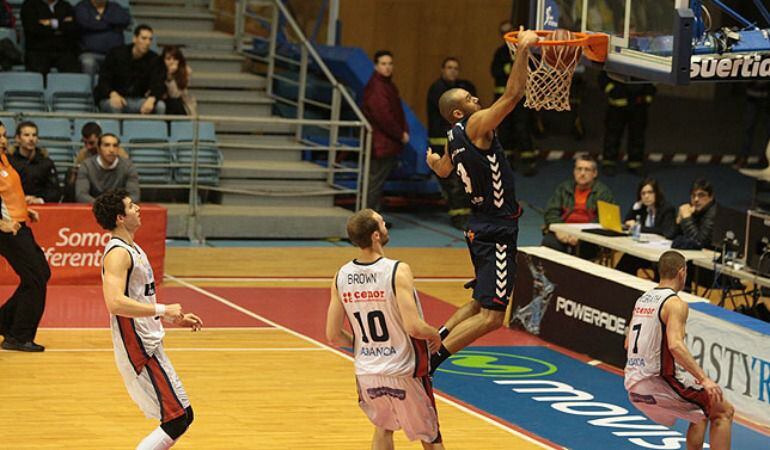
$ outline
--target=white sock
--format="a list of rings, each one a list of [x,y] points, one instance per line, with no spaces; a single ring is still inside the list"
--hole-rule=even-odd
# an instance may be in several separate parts
[[[160,426],[151,433],[137,446],[136,450],[166,450],[170,448],[174,445],[175,441],[169,436],[165,432]]]

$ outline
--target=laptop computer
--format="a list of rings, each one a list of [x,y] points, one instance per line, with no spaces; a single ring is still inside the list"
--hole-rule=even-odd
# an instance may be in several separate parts
[[[623,232],[620,209],[619,205],[614,204],[600,200],[597,202],[599,221],[601,228],[584,229],[583,231],[588,233],[597,234],[602,236],[613,237],[627,236],[627,233]]]

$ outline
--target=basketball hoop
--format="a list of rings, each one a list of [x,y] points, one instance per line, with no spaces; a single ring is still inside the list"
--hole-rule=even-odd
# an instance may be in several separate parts
[[[561,111],[570,110],[569,95],[573,75],[582,54],[592,61],[603,62],[607,59],[608,45],[608,36],[600,33],[592,34],[576,32],[568,32],[564,30],[546,31],[541,30],[536,32],[540,39],[533,45],[542,48],[539,56],[530,50],[528,68],[529,72],[527,80],[525,93],[526,97],[525,106],[537,110],[543,109]],[[515,58],[518,44],[518,30],[506,34],[504,38],[510,50],[512,58]],[[572,39],[555,39],[557,34],[570,36]]]

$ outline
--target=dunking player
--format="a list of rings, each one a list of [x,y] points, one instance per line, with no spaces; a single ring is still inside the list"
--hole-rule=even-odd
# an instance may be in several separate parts
[[[660,281],[659,286],[642,295],[636,302],[626,341],[627,359],[625,370],[625,385],[632,403],[653,421],[671,427],[679,417],[690,422],[686,440],[688,450],[702,449],[707,425],[711,422],[710,439],[710,448],[714,450],[726,450],[730,448],[731,429],[734,410],[732,405],[724,399],[721,388],[709,378],[691,355],[684,342],[688,305],[678,297],[678,292],[684,287],[687,274],[685,257],[675,251],[667,251],[661,255],[658,266]],[[694,384],[676,373],[676,363],[696,379]]]
[[[326,325],[327,339],[334,344],[353,348],[355,355],[355,370],[358,389],[359,405],[375,426],[372,449],[377,450],[393,449],[393,431],[403,429],[409,440],[419,439],[425,449],[443,450],[429,372],[429,351],[436,351],[440,344],[440,337],[437,330],[424,322],[410,267],[402,262],[385,258],[383,249],[389,238],[383,217],[369,208],[352,215],[347,224],[347,233],[352,243],[361,249],[359,257],[344,265],[337,274],[332,285]],[[343,328],[345,316],[353,329],[353,335]]]
[[[428,149],[426,162],[439,177],[447,177],[455,168],[470,200],[472,212],[465,234],[475,272],[473,300],[457,310],[440,330],[443,340],[440,351],[432,355],[431,367],[432,371],[452,354],[462,349],[478,338],[502,326],[506,308],[512,293],[515,274],[518,219],[522,211],[516,200],[513,171],[508,164],[495,129],[523,97],[528,73],[528,48],[539,39],[533,31],[521,31],[517,56],[502,95],[488,109],[482,109],[477,99],[462,89],[451,89],[441,96],[439,106],[442,116],[454,125],[448,133],[448,149],[441,158]]]
[[[125,189],[105,192],[94,201],[93,213],[100,226],[111,232],[111,238],[105,247],[103,265],[103,293],[105,302],[110,314],[110,323],[116,362],[130,395],[147,417],[161,420],[161,425],[139,443],[136,450],[164,450],[170,448],[187,429],[193,420],[193,411],[183,387],[163,348],[162,341],[165,332],[159,318],[196,331],[202,327],[202,320],[193,313],[183,314],[180,304],[160,304],[156,302],[153,272],[146,255],[134,240],[134,234],[141,224],[139,206],[133,202]]]

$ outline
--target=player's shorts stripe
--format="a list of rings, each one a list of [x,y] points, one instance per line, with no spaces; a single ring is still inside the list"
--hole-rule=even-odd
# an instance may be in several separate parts
[[[415,356],[414,364],[415,368],[413,374],[414,377],[423,377],[429,375],[429,366],[430,358],[426,341],[410,338]]]
[[[437,444],[442,442],[442,437],[440,429],[440,424],[438,420],[438,414],[435,402],[435,398],[433,394],[432,382],[430,376],[423,376],[419,378],[419,379],[426,393],[437,416],[436,421],[437,429],[437,433],[436,438],[431,443]]]
[[[184,408],[179,400],[169,379],[155,355],[147,362],[146,368],[148,374],[156,392],[160,406],[161,418],[161,422],[164,423],[180,417],[186,413]]]
[[[120,335],[126,351],[128,358],[137,374],[141,373],[149,358],[147,353],[136,330],[133,319],[120,316],[116,316],[118,327],[120,331]]]

